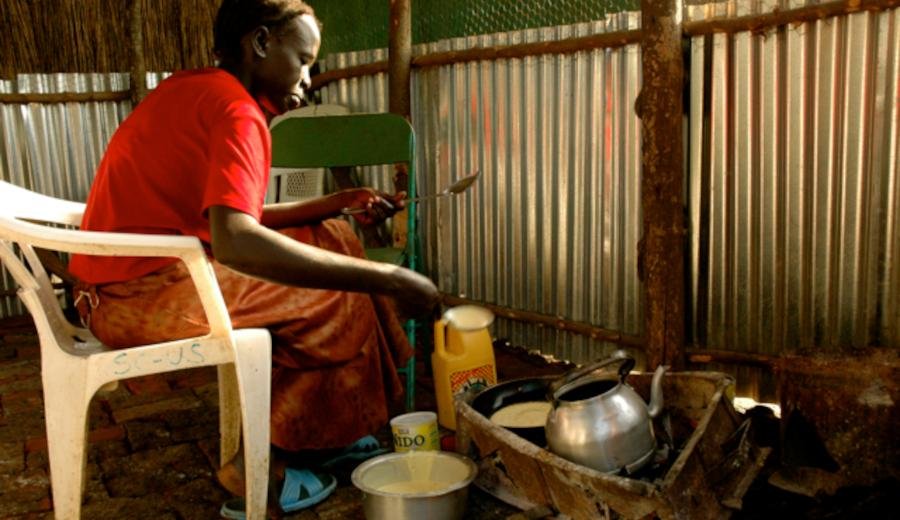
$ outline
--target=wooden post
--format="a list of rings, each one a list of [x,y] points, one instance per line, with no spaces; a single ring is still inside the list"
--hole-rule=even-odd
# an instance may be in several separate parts
[[[686,234],[683,177],[682,95],[684,70],[681,40],[680,0],[642,0],[642,64],[643,86],[636,105],[642,128],[642,176],[643,234],[639,246],[639,274],[645,289],[645,333],[649,370],[662,363],[679,369],[683,364],[685,325],[685,310],[684,243]]]
[[[143,29],[143,21],[141,5],[142,0],[131,0],[130,19],[130,28],[132,59],[132,64],[130,76],[131,88],[131,99],[134,108],[143,98],[146,94],[146,68],[144,56],[142,27]]]
[[[411,0],[390,0],[390,26],[388,51],[389,111],[401,115],[409,120],[411,111],[410,97],[411,35]],[[396,215],[393,219],[393,246],[401,248],[406,246],[407,224],[408,215],[405,210]],[[408,184],[408,175],[406,165],[398,164],[395,168],[394,185],[396,191],[406,191]]]

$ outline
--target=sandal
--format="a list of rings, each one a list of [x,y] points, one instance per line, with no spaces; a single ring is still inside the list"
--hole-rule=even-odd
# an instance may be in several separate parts
[[[337,486],[337,481],[335,477],[329,474],[315,473],[307,469],[298,469],[286,468],[285,473],[285,478],[279,500],[279,505],[282,511],[287,513],[297,511],[318,504],[330,496]],[[236,497],[226,501],[220,508],[221,517],[233,520],[245,520],[245,502],[243,497]]]
[[[345,462],[350,461],[358,463],[389,451],[381,446],[375,437],[368,435],[359,439],[332,458],[327,460],[320,465],[324,469],[330,469]]]

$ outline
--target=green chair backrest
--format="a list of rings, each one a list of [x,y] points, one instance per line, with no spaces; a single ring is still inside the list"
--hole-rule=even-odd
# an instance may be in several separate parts
[[[366,166],[400,163],[407,163],[408,173],[407,192],[411,198],[415,193],[415,172],[414,168],[415,138],[412,127],[406,119],[399,115],[387,113],[325,116],[294,117],[281,120],[271,128],[272,140],[272,167],[303,168]],[[419,263],[417,256],[415,208],[416,202],[408,203],[407,237],[405,260],[407,267],[416,271]],[[406,410],[414,410],[415,378],[415,356],[400,371],[406,373]],[[411,345],[416,346],[414,321],[410,320],[406,325],[407,334]]]
[[[272,140],[272,167],[307,168],[352,166],[367,166],[400,163],[406,163],[408,175],[407,194],[412,198],[416,192],[415,179],[415,136],[412,126],[404,117],[390,113],[361,113],[345,115],[296,117],[283,119],[271,128]],[[417,269],[419,265],[416,240],[416,202],[408,203],[407,242],[405,250],[406,264],[410,269]]]
[[[388,113],[327,116],[298,117],[282,120],[272,128],[272,167],[304,168],[374,165],[407,162],[412,166],[415,144],[414,132],[408,121],[400,115]],[[410,171],[410,179],[415,178]]]

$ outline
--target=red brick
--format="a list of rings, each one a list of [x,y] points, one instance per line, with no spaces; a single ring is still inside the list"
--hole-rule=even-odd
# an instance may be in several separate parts
[[[0,342],[0,361],[4,361],[12,359],[16,357],[17,353],[16,349],[12,346],[6,345]]]
[[[40,358],[40,346],[30,346],[21,346],[17,348],[17,355],[18,359],[29,360],[34,360]]]
[[[43,518],[42,516],[32,516],[41,512],[47,512],[51,510],[51,502],[49,498],[44,498],[36,500],[27,500],[20,497],[13,493],[0,495],[0,510],[5,515],[11,515],[0,517],[6,519],[16,519],[23,518],[27,519],[38,518]]]
[[[39,511],[48,511],[52,509],[52,501],[50,497],[49,496],[39,501],[38,502]]]
[[[0,473],[18,473],[23,471],[25,467],[25,454],[24,447],[22,442],[4,442],[0,444]]]
[[[193,388],[201,387],[217,381],[217,369],[214,367],[203,367],[199,368],[179,371],[170,373],[170,383],[172,387],[176,389]]]
[[[46,434],[43,414],[38,414],[23,414],[10,418],[6,418],[0,421],[0,442],[8,442],[17,441],[21,442],[27,439],[37,437],[42,437]]]
[[[0,364],[0,395],[12,392],[17,392],[25,390],[37,390],[41,389],[41,382],[40,363],[37,361],[27,361],[19,360]]]
[[[176,410],[185,410],[197,408],[204,404],[195,396],[191,395],[180,395],[169,399],[126,408],[122,408],[112,412],[116,423],[122,423],[130,420],[152,416],[169,411]]]
[[[50,485],[48,475],[43,470],[27,474],[20,474],[16,475],[11,478],[0,478],[0,487],[5,491],[0,497],[5,498],[11,498],[25,502],[34,502],[47,497]]]
[[[12,316],[0,319],[0,330],[7,332],[25,332],[29,331],[34,332],[35,328],[33,320],[30,314],[23,314],[16,316]]]
[[[10,392],[28,390],[42,390],[42,385],[40,376],[19,376],[17,377],[7,378],[0,381],[0,395]]]
[[[30,438],[25,441],[25,449],[26,453],[31,453],[39,451],[47,451],[47,441],[46,437],[36,437],[34,438]]]
[[[13,344],[17,345],[30,344],[39,344],[39,338],[35,335],[24,332],[22,333],[8,333],[3,336],[3,342],[6,344]]]
[[[135,378],[124,381],[125,385],[132,394],[136,395],[168,393],[172,390],[165,378],[158,374],[151,375]]]
[[[114,425],[109,427],[93,430],[88,433],[88,443],[95,443],[109,441],[121,440],[125,438],[126,434],[125,428],[120,425]],[[26,440],[25,449],[26,453],[32,453],[38,451],[47,451],[47,437],[36,437]]]
[[[94,443],[109,441],[122,440],[126,437],[126,429],[121,425],[114,425],[112,426],[91,431],[88,435],[89,442]]]
[[[23,390],[8,392],[0,396],[0,401],[2,401],[2,408],[6,416],[23,413],[42,413],[43,407],[43,395],[41,390],[29,389],[31,390]]]
[[[0,384],[13,379],[21,377],[29,377],[38,376],[40,379],[40,363],[32,361],[15,361],[13,362],[3,363],[0,367]]]
[[[203,401],[206,406],[214,408],[218,408],[219,404],[219,396],[218,385],[217,382],[204,385],[194,388],[194,393]]]
[[[42,391],[26,390],[21,391],[17,391],[9,392],[3,395],[4,399],[13,400],[35,400],[42,401]]]

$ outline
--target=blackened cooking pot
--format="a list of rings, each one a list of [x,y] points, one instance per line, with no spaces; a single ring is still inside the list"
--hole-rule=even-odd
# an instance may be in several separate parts
[[[494,413],[502,408],[515,404],[534,401],[549,401],[548,394],[549,385],[559,376],[544,376],[510,380],[488,387],[477,394],[471,401],[472,408],[479,413],[489,419]],[[540,426],[528,427],[504,427],[510,431],[541,447],[546,447],[545,425],[541,424]]]

